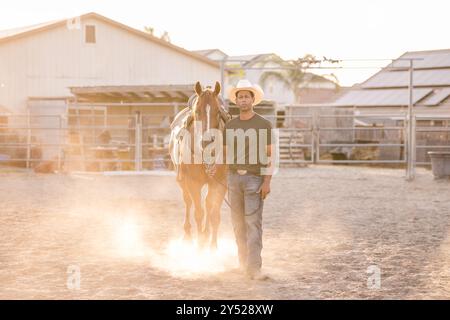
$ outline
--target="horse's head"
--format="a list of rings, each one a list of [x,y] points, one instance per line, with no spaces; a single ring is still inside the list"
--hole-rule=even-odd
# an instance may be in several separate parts
[[[195,121],[201,121],[202,125],[202,132],[208,131],[210,129],[219,129],[221,101],[219,96],[221,89],[220,83],[216,82],[214,90],[209,87],[207,87],[204,91],[199,81],[195,86],[195,91],[197,95],[197,99],[195,104],[193,108],[193,116]]]

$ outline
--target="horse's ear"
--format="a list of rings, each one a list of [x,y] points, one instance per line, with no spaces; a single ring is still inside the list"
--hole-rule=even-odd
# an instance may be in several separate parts
[[[221,90],[221,86],[219,82],[217,80],[215,84],[214,95],[218,96]]]
[[[201,95],[203,91],[201,85],[199,81],[197,81],[195,87],[195,91],[199,97]]]

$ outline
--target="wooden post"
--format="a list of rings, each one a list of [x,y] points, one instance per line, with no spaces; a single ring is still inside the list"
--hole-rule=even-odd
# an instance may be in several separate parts
[[[59,119],[58,144],[58,172],[62,171],[61,170],[61,162],[62,144],[61,138],[62,128],[62,117],[60,114],[58,118]]]

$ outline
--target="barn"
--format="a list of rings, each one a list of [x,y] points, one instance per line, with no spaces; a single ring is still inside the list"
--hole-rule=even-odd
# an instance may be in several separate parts
[[[145,155],[150,155],[164,139],[170,119],[186,105],[196,81],[208,86],[220,79],[221,73],[219,64],[199,54],[189,51],[157,37],[95,13],[88,13],[77,17],[50,22],[0,32],[0,105],[4,110],[8,110],[7,119],[11,132],[4,134],[17,136],[14,152],[10,152],[9,158],[26,159],[26,166],[32,166],[34,162],[64,157],[67,163],[74,148],[73,144],[78,144],[78,157],[85,163],[86,157],[95,156],[103,132],[107,130],[111,141],[130,151],[121,157],[140,161],[133,164],[134,170],[153,166],[153,159],[144,159]],[[31,159],[32,148],[42,148],[41,159]]]

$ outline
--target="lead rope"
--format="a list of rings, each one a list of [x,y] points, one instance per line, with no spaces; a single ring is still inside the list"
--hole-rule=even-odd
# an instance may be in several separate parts
[[[209,164],[203,163],[205,167],[205,171],[209,178],[213,177],[216,171],[215,164],[215,160],[213,164]],[[207,121],[206,130],[208,133],[210,129],[210,113],[211,107],[208,103],[206,106],[206,117]]]

